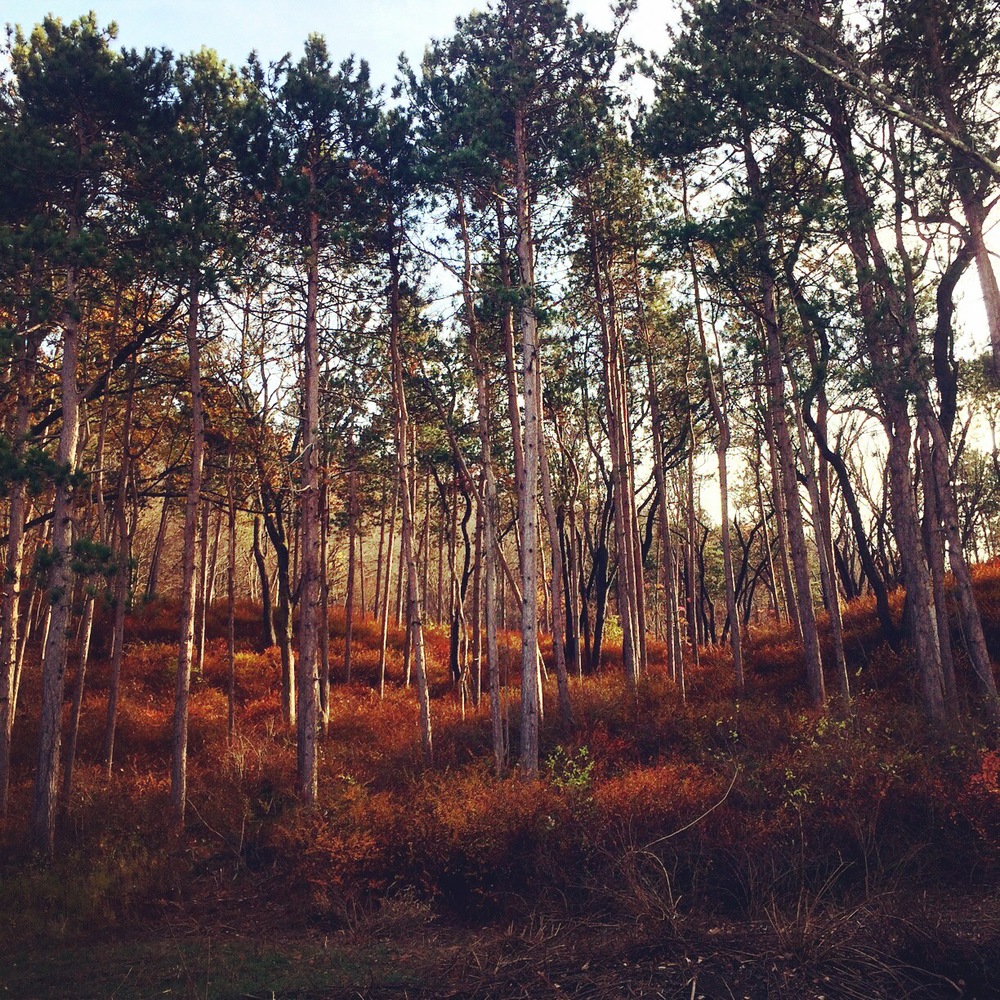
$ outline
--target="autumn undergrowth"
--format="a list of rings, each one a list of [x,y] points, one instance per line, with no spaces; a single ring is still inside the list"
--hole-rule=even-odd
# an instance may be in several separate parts
[[[754,626],[749,630],[748,691],[737,701],[725,650],[707,648],[687,677],[687,699],[665,675],[663,646],[652,642],[650,671],[633,694],[627,690],[613,646],[600,674],[570,680],[575,723],[567,730],[558,722],[554,678],[547,681],[539,779],[493,775],[488,706],[463,699],[447,675],[448,634],[444,626],[429,627],[435,757],[431,767],[421,762],[415,693],[402,684],[402,633],[391,629],[385,695],[378,697],[378,622],[356,622],[351,686],[342,682],[343,614],[331,616],[331,714],[321,746],[318,804],[308,810],[295,798],[295,732],[281,721],[279,652],[260,648],[256,608],[239,608],[235,729],[227,732],[228,667],[221,610],[213,611],[203,670],[194,679],[191,699],[189,805],[185,831],[170,830],[167,803],[176,609],[163,602],[146,607],[129,621],[115,764],[109,778],[100,762],[109,666],[100,647],[88,674],[74,787],[61,816],[55,858],[45,863],[25,850],[38,674],[28,675],[15,733],[11,813],[1,834],[0,917],[6,954],[156,933],[181,926],[214,927],[219,934],[292,930],[370,942],[436,929],[532,928],[626,929],[624,941],[667,950],[715,940],[720,954],[777,955],[796,976],[911,976],[932,990],[981,958],[948,908],[970,898],[982,904],[977,938],[1000,952],[991,889],[1000,870],[1000,752],[990,728],[972,723],[959,733],[932,733],[921,717],[907,658],[880,641],[871,604],[859,601],[844,614],[854,700],[819,714],[804,703],[799,648],[786,628]],[[990,641],[1000,637],[1000,569],[977,570]],[[517,689],[512,685],[503,706],[511,746],[517,747]],[[502,636],[504,668],[512,678],[518,661],[516,635]]]

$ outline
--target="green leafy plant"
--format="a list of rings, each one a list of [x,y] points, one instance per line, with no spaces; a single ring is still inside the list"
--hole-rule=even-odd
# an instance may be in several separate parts
[[[551,784],[560,789],[585,791],[590,789],[593,780],[594,762],[587,747],[581,747],[574,753],[559,745],[545,761],[545,769]]]

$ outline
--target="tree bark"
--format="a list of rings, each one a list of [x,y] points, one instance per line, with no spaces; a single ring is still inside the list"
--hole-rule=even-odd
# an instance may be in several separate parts
[[[198,332],[200,316],[200,291],[198,279],[192,275],[189,286],[190,297],[187,330],[187,340],[192,417],[191,465],[186,498],[183,542],[179,646],[173,722],[171,786],[170,806],[173,821],[176,827],[183,827],[187,797],[187,757],[188,711],[194,643],[195,579],[195,560],[204,453],[205,425],[200,366],[200,345]]]
[[[538,368],[540,360],[535,309],[534,262],[528,185],[524,109],[519,107],[514,110],[515,183],[518,230],[516,249],[521,277],[522,297],[518,312],[523,366],[524,432],[524,477],[519,489],[519,513],[522,592],[521,630],[522,647],[521,680],[521,738],[519,762],[524,778],[533,778],[538,774],[540,695],[537,656],[537,561],[539,445],[541,429],[541,402],[538,392]]]
[[[397,457],[402,513],[401,538],[401,563],[405,569],[407,630],[417,679],[422,753],[426,763],[430,764],[434,756],[428,682],[426,668],[418,571],[413,544],[413,513],[407,443],[409,439],[409,420],[405,390],[401,342],[400,268],[398,241],[401,236],[395,219],[391,218],[389,235],[389,289],[390,353],[395,411]]]
[[[59,788],[59,758],[65,673],[72,613],[73,572],[72,565],[73,492],[72,475],[75,466],[79,428],[79,392],[77,381],[79,342],[77,272],[72,264],[67,270],[65,284],[66,306],[61,316],[63,357],[61,364],[60,389],[63,418],[58,442],[57,461],[63,473],[56,482],[52,521],[51,558],[48,593],[50,605],[49,630],[42,667],[42,696],[39,732],[39,742],[31,817],[30,839],[35,848],[50,856],[54,848],[57,797]],[[71,236],[77,235],[71,225]]]

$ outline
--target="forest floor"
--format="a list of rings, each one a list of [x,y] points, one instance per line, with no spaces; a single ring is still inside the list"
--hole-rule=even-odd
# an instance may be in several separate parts
[[[107,628],[98,631],[85,695],[74,789],[61,818],[55,857],[46,863],[24,850],[38,702],[36,667],[26,676],[15,734],[11,814],[0,835],[0,997],[32,998],[265,998],[672,998],[716,1000],[1000,997],[1000,758],[995,731],[971,722],[961,732],[931,732],[923,722],[908,659],[881,642],[870,603],[850,604],[845,614],[854,696],[851,713],[807,709],[796,643],[782,627],[749,629],[749,690],[736,701],[725,651],[708,648],[688,674],[687,700],[663,674],[663,649],[654,644],[649,675],[630,696],[613,646],[600,674],[571,682],[575,724],[564,728],[555,717],[554,679],[547,687],[541,779],[491,776],[488,709],[465,706],[447,675],[447,630],[429,628],[435,746],[434,766],[421,764],[415,695],[400,686],[402,634],[391,630],[386,695],[376,691],[378,623],[356,623],[352,684],[335,683],[321,759],[319,806],[307,811],[294,798],[295,734],[280,722],[278,651],[260,649],[256,609],[239,609],[235,735],[227,734],[227,663],[221,606],[210,615],[207,654],[192,691],[188,819],[183,834],[170,830],[167,808],[176,608],[156,602],[130,618],[115,768],[108,779],[100,762],[108,681]],[[976,580],[992,654],[1000,660],[1000,567],[980,567]],[[343,619],[332,615],[331,664],[338,677],[343,655]],[[502,637],[503,670],[513,679],[519,657],[516,635]],[[510,692],[510,740],[516,748],[517,687]]]

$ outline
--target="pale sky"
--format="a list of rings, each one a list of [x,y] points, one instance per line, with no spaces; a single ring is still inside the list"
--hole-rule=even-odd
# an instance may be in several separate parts
[[[353,54],[370,62],[373,84],[392,84],[399,53],[404,50],[414,64],[419,63],[428,39],[448,36],[453,31],[455,18],[486,6],[485,0],[293,0],[127,0],[7,0],[0,12],[0,23],[19,24],[27,30],[50,12],[68,22],[93,8],[102,26],[114,20],[119,26],[118,44],[129,48],[166,47],[181,55],[206,45],[239,66],[254,48],[266,64],[289,52],[297,57],[309,32],[323,33],[335,63]],[[646,48],[666,49],[666,18],[673,5],[659,0],[641,0],[628,34]],[[570,0],[571,13],[581,12],[595,27],[608,27],[611,21],[606,0]]]

